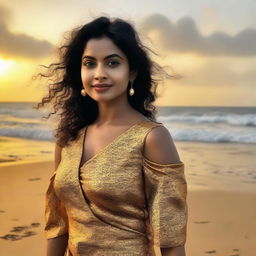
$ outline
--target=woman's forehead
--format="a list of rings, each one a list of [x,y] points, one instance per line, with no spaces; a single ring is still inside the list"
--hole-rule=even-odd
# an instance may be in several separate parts
[[[124,53],[112,42],[112,40],[106,37],[102,38],[93,38],[89,40],[88,41],[84,49],[83,56],[90,55],[88,56],[99,57],[104,57],[113,54],[117,54],[121,56],[122,57],[124,57]]]

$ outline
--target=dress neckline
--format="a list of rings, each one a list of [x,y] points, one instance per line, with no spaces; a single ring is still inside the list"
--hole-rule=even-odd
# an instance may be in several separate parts
[[[82,134],[82,141],[81,145],[82,149],[80,152],[81,152],[80,156],[80,160],[79,169],[83,168],[84,167],[90,162],[101,154],[108,148],[119,140],[126,134],[134,128],[144,123],[150,122],[154,122],[151,120],[145,120],[138,122],[132,125],[127,129],[112,140],[112,141],[102,148],[93,156],[86,161],[80,166],[82,159],[82,158],[84,151],[84,144],[86,135],[87,127],[89,126],[85,126],[83,129]]]

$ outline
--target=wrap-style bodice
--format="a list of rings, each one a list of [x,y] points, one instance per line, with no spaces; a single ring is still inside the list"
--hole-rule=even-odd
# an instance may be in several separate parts
[[[165,164],[161,164],[151,161],[143,156],[143,147],[146,136],[153,128],[164,124],[151,121],[144,121],[132,126],[116,138],[80,167],[86,133],[86,127],[80,130],[78,138],[68,146],[64,147],[61,154],[61,162],[51,178],[46,197],[45,220],[46,218],[45,233],[47,240],[68,233],[68,255],[107,255],[125,255],[129,256],[140,255],[154,255],[153,245],[163,247],[173,247],[185,244],[186,238],[187,210],[186,198],[187,192],[187,185],[184,172],[184,162]]]

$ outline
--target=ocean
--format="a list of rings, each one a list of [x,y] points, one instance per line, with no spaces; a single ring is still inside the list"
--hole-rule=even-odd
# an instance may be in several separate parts
[[[186,175],[190,178],[190,186],[204,189],[218,186],[221,188],[236,189],[240,186],[241,189],[256,189],[256,107],[157,107],[157,121],[164,123],[165,127],[168,128],[177,148],[181,158],[186,165],[187,169]],[[53,123],[41,118],[46,112],[38,111],[32,108],[35,103],[18,103],[0,103],[0,164],[11,162],[26,160],[36,160],[53,159],[54,146]]]
[[[225,142],[230,143],[234,142],[241,143],[256,143],[256,107],[158,107],[157,120],[164,123],[169,130],[174,140],[179,141],[210,142]],[[42,119],[42,113],[32,108],[35,103],[0,103],[0,136],[4,136],[49,141],[53,141],[54,139],[49,123]]]

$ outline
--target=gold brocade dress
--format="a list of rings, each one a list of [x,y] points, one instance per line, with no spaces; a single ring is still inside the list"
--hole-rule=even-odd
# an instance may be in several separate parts
[[[186,241],[187,215],[187,205],[186,201],[187,187],[183,162],[166,164],[160,164],[147,159],[142,155],[145,138],[152,128],[164,124],[148,120],[136,124],[132,126],[116,138],[99,152],[87,161],[79,168],[83,152],[84,139],[86,134],[86,127],[80,130],[78,138],[69,145],[62,149],[60,164],[50,179],[50,183],[46,193],[45,224],[45,235],[48,240],[68,233],[68,240],[67,255],[78,256],[113,256],[154,256],[154,245],[164,248],[184,245]]]

